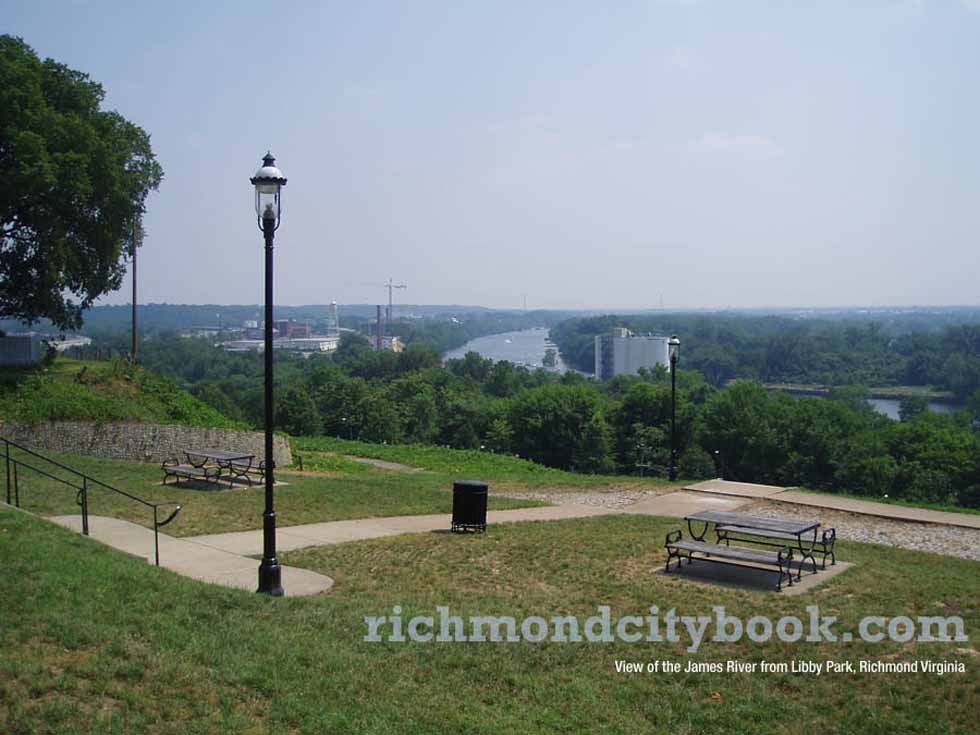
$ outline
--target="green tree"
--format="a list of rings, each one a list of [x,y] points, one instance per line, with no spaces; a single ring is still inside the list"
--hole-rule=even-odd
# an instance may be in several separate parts
[[[899,417],[902,422],[906,422],[912,420],[917,416],[928,411],[928,399],[922,396],[906,396],[901,399],[899,409]]]
[[[359,424],[359,433],[358,438],[364,441],[379,443],[396,443],[402,440],[403,436],[401,415],[396,405],[379,393],[368,393],[359,403],[356,408],[357,420]]]
[[[117,113],[100,109],[105,94],[103,88],[83,73],[49,59],[42,61],[22,39],[0,35],[0,316],[33,322],[46,317],[65,330],[80,327],[83,313],[99,296],[119,288],[125,269],[125,259],[135,245],[133,234],[140,224],[149,192],[157,188],[164,174],[154,156],[147,133]]]
[[[607,466],[609,444],[606,424],[602,416],[602,403],[600,393],[591,385],[571,386],[553,384],[522,392],[511,401],[509,422],[513,435],[513,448],[520,455],[550,466],[566,469],[575,466],[592,472]]]
[[[793,399],[784,395],[770,398],[760,384],[740,382],[712,396],[705,406],[702,445],[711,452],[718,451],[727,479],[754,482],[781,482],[783,468],[790,454],[787,431]]]
[[[282,390],[276,398],[276,423],[278,428],[292,435],[301,436],[309,436],[318,434],[321,429],[320,415],[314,402],[309,393],[302,384],[292,383]]]
[[[453,374],[462,377],[467,377],[479,383],[485,382],[493,366],[493,361],[483,357],[478,353],[474,351],[468,351],[463,358],[454,359],[447,361],[446,366]]]
[[[507,453],[511,451],[512,447],[513,433],[506,419],[502,418],[497,418],[491,422],[486,435],[486,447],[494,452],[503,453]]]
[[[692,446],[682,453],[678,461],[678,476],[688,480],[703,480],[717,477],[717,471],[711,455],[698,446]]]
[[[438,412],[434,388],[426,381],[423,373],[415,372],[397,379],[389,387],[388,394],[393,403],[400,409],[404,438],[407,442],[428,443],[433,439],[438,430]]]

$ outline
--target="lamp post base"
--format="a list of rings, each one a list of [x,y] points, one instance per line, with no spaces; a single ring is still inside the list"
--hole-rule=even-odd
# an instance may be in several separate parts
[[[257,593],[264,594],[275,597],[284,596],[284,591],[281,582],[281,567],[276,558],[270,559],[263,559],[259,568],[259,584]]]

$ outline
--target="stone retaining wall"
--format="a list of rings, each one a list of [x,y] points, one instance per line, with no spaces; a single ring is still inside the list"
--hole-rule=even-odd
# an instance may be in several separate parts
[[[133,423],[45,422],[35,426],[15,423],[0,423],[0,436],[23,446],[40,451],[44,450],[108,458],[152,462],[159,462],[176,457],[184,461],[183,450],[193,448],[215,448],[254,453],[257,459],[264,458],[264,433],[177,425],[164,425]],[[292,463],[290,448],[286,437],[274,436],[274,458],[277,466],[286,466]]]

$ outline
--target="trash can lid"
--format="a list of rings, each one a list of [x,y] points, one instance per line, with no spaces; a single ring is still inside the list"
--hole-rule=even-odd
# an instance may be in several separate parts
[[[468,487],[488,488],[488,483],[483,481],[473,480],[460,480],[452,482],[455,488],[457,486]]]

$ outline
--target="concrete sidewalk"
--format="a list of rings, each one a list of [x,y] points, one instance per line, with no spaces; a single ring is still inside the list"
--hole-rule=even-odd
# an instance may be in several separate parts
[[[637,502],[623,508],[623,512],[634,514],[668,517],[683,518],[694,513],[705,510],[714,510],[733,511],[754,501],[749,497],[724,497],[702,493],[682,491],[675,491]]]
[[[258,560],[195,542],[190,539],[179,539],[160,533],[159,538],[161,566],[184,576],[210,583],[252,591],[257,587]],[[152,530],[125,520],[89,515],[90,537],[111,547],[154,563],[154,535]],[[304,569],[282,566],[282,582],[288,596],[306,596],[328,591],[333,585],[332,578]],[[77,515],[51,517],[48,519],[74,531],[81,532],[81,517]]]
[[[488,512],[488,524],[558,520],[624,514],[682,518],[702,510],[732,510],[761,499],[893,519],[980,529],[980,516],[942,512],[856,500],[831,495],[790,491],[777,487],[714,480],[651,498],[620,508],[571,504]],[[249,590],[255,590],[258,562],[252,557],[262,554],[263,536],[261,529],[181,538],[159,534],[161,565],[177,573],[203,581]],[[358,519],[278,527],[277,532],[277,551],[285,552],[297,549],[406,534],[450,530],[451,514],[439,514]],[[91,537],[124,552],[154,561],[154,539],[152,530],[126,521],[98,516],[89,516]],[[334,582],[331,578],[307,570],[283,566],[283,585],[289,595],[310,595],[329,590]],[[80,515],[52,517],[53,521],[76,531],[82,530]]]
[[[443,514],[372,518],[278,527],[277,532],[277,549],[281,551],[412,533],[423,533],[450,529],[451,515]],[[488,512],[488,524],[536,521],[545,521],[608,515],[627,511],[581,505],[563,505]],[[219,550],[241,555],[256,555],[262,552],[262,531],[256,530],[189,537],[185,540]]]
[[[803,492],[780,487],[736,482],[714,479],[685,487],[683,492],[736,498],[759,499],[794,504],[903,521],[937,524],[967,528],[980,529],[980,515],[939,511],[855,499],[832,494]]]

